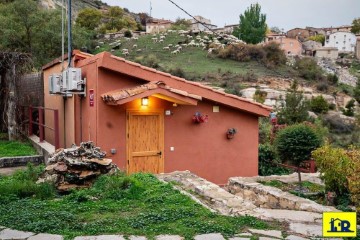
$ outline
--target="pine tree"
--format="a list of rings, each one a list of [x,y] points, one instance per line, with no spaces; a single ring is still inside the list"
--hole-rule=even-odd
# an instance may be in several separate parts
[[[266,33],[267,29],[266,18],[266,14],[261,14],[261,6],[257,3],[251,5],[244,13],[240,15],[240,20],[238,28],[234,29],[233,35],[237,37],[247,43],[254,44],[260,43],[264,40]]]

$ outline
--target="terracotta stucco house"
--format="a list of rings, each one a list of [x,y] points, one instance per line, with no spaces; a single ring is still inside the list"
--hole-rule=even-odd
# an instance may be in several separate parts
[[[270,34],[272,35],[268,35],[265,40],[265,44],[269,42],[275,42],[279,44],[280,44],[280,48],[284,51],[286,55],[302,55],[303,49],[302,43],[297,39],[295,39],[289,38],[284,35],[278,34]]]
[[[82,77],[86,78],[87,96],[83,97],[76,95],[66,98],[60,95],[49,95],[48,78],[50,74],[61,72],[61,64],[58,59],[44,66],[44,79],[45,107],[59,109],[60,123],[60,142],[62,146],[70,147],[73,143],[78,144],[82,141],[92,141],[103,149],[118,167],[131,173],[141,171],[157,173],[179,170],[188,170],[217,184],[225,184],[230,176],[253,176],[258,175],[258,118],[264,116],[268,116],[271,109],[266,106],[246,100],[237,96],[217,91],[209,87],[164,73],[112,55],[106,52],[98,54],[94,56],[75,51],[74,58],[74,67],[82,69]],[[53,121],[52,114],[45,115],[45,124],[52,127]],[[235,128],[237,132],[231,140],[227,136],[227,130]],[[196,123],[196,113],[200,113],[207,122],[201,123]],[[53,143],[54,139],[51,131],[45,133],[47,142]],[[148,101],[148,106],[141,105],[143,99]]]

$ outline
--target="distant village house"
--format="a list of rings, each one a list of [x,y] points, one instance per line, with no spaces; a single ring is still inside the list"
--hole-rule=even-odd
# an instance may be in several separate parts
[[[199,31],[205,31],[210,29],[214,29],[218,27],[217,26],[213,24],[211,24],[211,20],[209,19],[207,19],[201,16],[194,16],[195,19],[190,19],[191,23],[191,30],[196,32]]]
[[[151,19],[146,23],[146,33],[150,34],[155,33],[165,32],[166,30],[170,29],[173,23],[173,22],[169,20],[159,19],[153,19],[155,18]]]
[[[355,34],[348,32],[337,32],[330,34],[327,38],[325,42],[325,47],[328,47],[337,48],[339,52],[355,52],[356,38]]]

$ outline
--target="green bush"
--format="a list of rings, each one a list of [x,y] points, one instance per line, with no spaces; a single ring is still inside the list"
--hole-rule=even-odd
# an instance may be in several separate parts
[[[355,101],[356,100],[352,99],[346,104],[345,109],[342,109],[342,111],[344,115],[353,117],[355,114]]]
[[[304,57],[306,58],[297,59],[295,65],[294,65],[296,70],[298,71],[300,77],[302,77],[305,79],[313,81],[314,80],[321,80],[323,77],[323,70],[318,66],[316,61],[312,58],[308,57]]]
[[[281,102],[281,108],[277,115],[278,119],[278,122],[282,124],[291,124],[300,123],[308,120],[309,118],[309,114],[308,112],[309,108],[309,104],[302,93],[302,92],[298,91],[298,82],[294,81],[289,91],[286,93],[285,102]]]
[[[217,56],[221,58],[231,59],[242,62],[255,61],[260,62],[264,64],[268,67],[273,67],[286,64],[286,57],[284,53],[279,44],[275,43],[270,43],[263,46],[259,45],[245,44],[233,44],[229,45],[222,49],[217,52]],[[212,47],[216,48],[216,46],[210,45],[210,49]]]
[[[310,109],[314,112],[319,114],[323,114],[328,112],[329,110],[329,106],[328,102],[324,99],[322,95],[320,95],[316,97],[311,99],[310,104]]]
[[[126,30],[124,33],[124,37],[129,38],[131,38],[133,35],[131,31],[130,30]]]
[[[278,166],[275,157],[275,153],[272,146],[268,144],[259,144],[259,158],[258,156],[259,164],[259,174],[260,176],[279,175],[289,174],[291,171],[287,169]]]
[[[311,156],[311,152],[320,146],[321,141],[312,127],[304,124],[297,124],[285,128],[278,132],[275,139],[275,143],[276,151],[279,157],[283,161],[289,161],[296,166],[300,166],[301,163],[306,160],[309,160]]]
[[[271,132],[272,130],[272,126],[270,122],[269,118],[260,118],[259,123],[259,143],[263,144],[268,143],[270,143]]]

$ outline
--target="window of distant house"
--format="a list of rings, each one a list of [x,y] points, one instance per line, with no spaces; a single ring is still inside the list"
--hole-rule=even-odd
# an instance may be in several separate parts
[[[345,50],[345,47],[342,47],[343,50]]]
[[[336,39],[336,36],[334,36],[334,39]]]
[[[329,54],[332,52],[329,50],[326,52]]]
[[[338,44],[338,42],[335,43]]]

